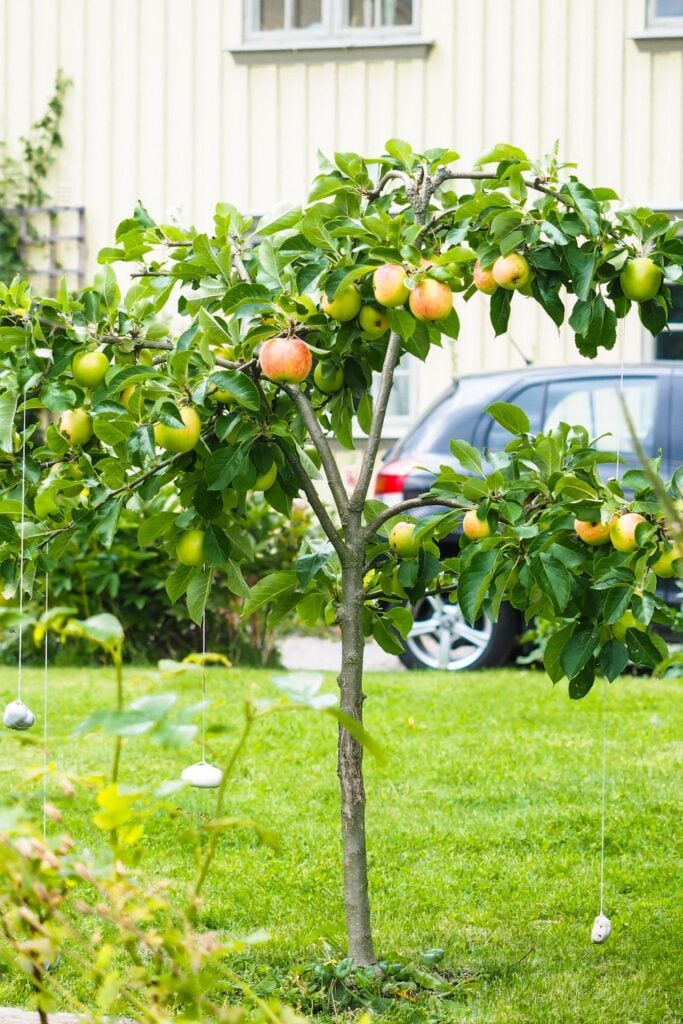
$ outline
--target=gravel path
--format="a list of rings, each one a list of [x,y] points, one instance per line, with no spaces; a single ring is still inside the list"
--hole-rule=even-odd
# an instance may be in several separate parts
[[[289,669],[338,671],[340,666],[341,650],[341,642],[333,639],[291,635],[280,642],[280,647],[283,666]],[[397,657],[386,653],[375,642],[370,642],[366,645],[365,658],[365,670],[403,671],[404,667]]]

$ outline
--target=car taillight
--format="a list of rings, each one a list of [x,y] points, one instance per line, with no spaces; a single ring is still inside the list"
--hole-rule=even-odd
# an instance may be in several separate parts
[[[374,488],[374,496],[390,506],[403,500],[406,479],[420,465],[416,460],[403,458],[388,462],[380,470],[376,478]]]

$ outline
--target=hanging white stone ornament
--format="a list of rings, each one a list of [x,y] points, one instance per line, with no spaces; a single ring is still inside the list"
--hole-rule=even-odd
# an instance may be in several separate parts
[[[223,775],[222,770],[214,766],[203,760],[189,766],[182,771],[181,776],[181,780],[196,788],[216,788],[220,785]]]
[[[22,731],[30,729],[35,724],[35,717],[32,711],[20,700],[15,700],[6,705],[3,716],[3,723],[7,728],[18,731]]]
[[[591,941],[598,944],[605,943],[611,932],[611,922],[601,911],[595,919],[593,925],[591,933]]]

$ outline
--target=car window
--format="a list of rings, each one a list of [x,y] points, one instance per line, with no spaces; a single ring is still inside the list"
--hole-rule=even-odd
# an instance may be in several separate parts
[[[506,400],[519,406],[525,411],[529,418],[531,432],[536,433],[540,431],[542,423],[544,395],[546,384],[540,383],[526,387]],[[496,422],[492,421],[485,439],[485,446],[492,452],[501,451],[511,440],[511,434]]]
[[[632,452],[633,446],[621,407],[619,376],[613,378],[555,381],[548,383],[543,430],[551,430],[561,422],[584,425],[592,437],[600,437],[597,446],[600,451],[615,451],[618,445],[621,452]],[[655,419],[657,404],[657,378],[629,378],[623,382],[623,394],[635,426],[636,433],[648,454],[655,454]]]

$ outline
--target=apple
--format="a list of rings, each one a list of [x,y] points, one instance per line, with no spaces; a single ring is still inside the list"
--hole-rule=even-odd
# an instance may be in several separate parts
[[[578,536],[587,544],[591,546],[599,546],[610,542],[610,533],[612,521],[607,523],[597,522],[590,522],[574,519],[574,529]]]
[[[75,381],[83,387],[93,388],[102,382],[110,363],[108,358],[103,351],[78,352],[73,358],[71,370]]]
[[[417,284],[410,294],[409,303],[410,310],[417,320],[424,322],[437,322],[443,320],[450,314],[453,304],[453,293],[447,284],[430,278],[426,278]]]
[[[619,640],[623,642],[625,639],[626,630],[630,628],[636,629],[640,631],[646,631],[647,627],[637,619],[631,611],[627,610],[616,622],[611,625],[611,629],[614,636]]]
[[[267,471],[258,476],[252,488],[255,491],[267,491],[275,483],[277,476],[277,466],[275,462],[273,462]]]
[[[303,450],[304,452],[318,470],[321,468],[322,462],[319,452],[314,445],[306,445]]]
[[[351,284],[341,291],[335,299],[331,301],[324,294],[321,303],[323,311],[330,317],[340,322],[347,322],[354,318],[359,312],[361,305],[361,298],[359,290],[355,285]]]
[[[360,311],[358,319],[363,332],[364,337],[370,340],[376,340],[383,336],[389,328],[389,320],[382,312],[375,307],[370,305],[363,305]]]
[[[319,390],[325,394],[332,394],[337,392],[343,387],[344,381],[344,373],[342,367],[335,363],[328,360],[317,362],[314,371],[314,381]]]
[[[93,433],[92,419],[89,413],[83,408],[76,408],[62,413],[59,424],[60,431],[67,436],[72,444],[79,445],[84,445],[89,441]]]
[[[482,268],[479,259],[475,263],[473,271],[473,282],[476,288],[485,294],[490,295],[496,291],[498,286],[493,277],[492,270]]]
[[[195,409],[185,405],[180,411],[180,416],[185,426],[181,428],[174,427],[158,422],[154,426],[154,437],[157,445],[172,453],[181,453],[188,452],[196,446],[201,434],[201,420]]]
[[[307,377],[311,370],[313,361],[311,351],[303,340],[295,336],[289,336],[269,339],[262,347],[259,354],[259,365],[265,377],[270,380],[277,383],[300,383]]]
[[[181,564],[189,566],[196,566],[201,565],[204,561],[204,542],[205,536],[204,531],[197,529],[191,529],[182,533],[179,538],[176,545],[176,555],[177,559]]]
[[[409,299],[410,291],[405,284],[407,273],[401,265],[395,264],[385,264],[374,271],[372,284],[376,300],[383,306],[393,308],[403,304]]]
[[[493,265],[492,275],[496,284],[507,290],[519,290],[529,283],[531,276],[531,269],[525,257],[518,253],[510,253],[509,255],[499,257]]]
[[[638,543],[636,539],[635,532],[638,525],[646,521],[642,515],[633,512],[629,512],[615,518],[612,523],[610,530],[610,537],[613,547],[617,550],[624,552],[632,552],[638,547]]]
[[[480,520],[475,509],[470,509],[464,514],[462,525],[463,532],[468,539],[473,540],[478,540],[490,536],[492,532],[487,520]]]
[[[420,547],[414,536],[415,529],[415,525],[405,521],[401,521],[392,528],[389,535],[389,547],[401,557],[408,558],[414,558]]]
[[[620,282],[624,295],[630,299],[639,302],[646,301],[653,298],[659,290],[662,278],[662,270],[648,257],[640,257],[635,259],[628,260],[620,276]]]
[[[665,579],[683,576],[683,543],[676,543],[671,546],[669,550],[662,550],[658,558],[652,566],[652,568],[658,577]],[[678,566],[674,563],[679,562]]]

